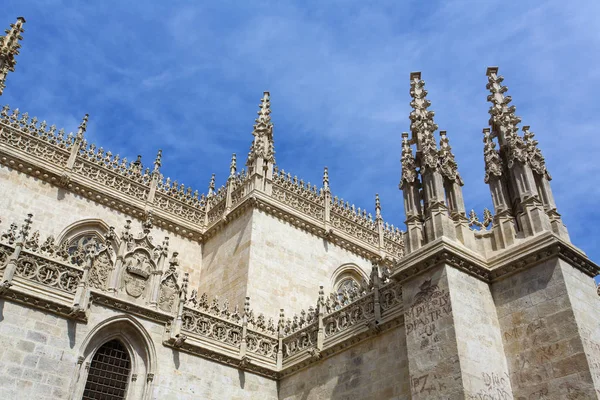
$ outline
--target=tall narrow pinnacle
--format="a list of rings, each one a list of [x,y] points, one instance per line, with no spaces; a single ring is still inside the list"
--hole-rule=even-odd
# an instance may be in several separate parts
[[[0,37],[0,95],[2,95],[6,79],[8,72],[14,72],[15,65],[17,64],[15,57],[19,54],[19,50],[21,46],[19,42],[23,39],[21,35],[24,32],[23,25],[26,21],[23,17],[18,17],[16,23],[10,25],[10,29],[5,30],[6,36]]]
[[[524,134],[523,139],[525,143],[527,151],[529,163],[533,171],[540,175],[545,176],[548,181],[552,179],[546,168],[545,159],[542,154],[541,150],[537,147],[538,141],[534,139],[534,133],[530,131],[530,126],[523,126],[522,130]]]
[[[89,114],[85,114],[80,125],[79,124],[78,131],[76,137],[78,140],[82,140],[83,138],[83,136],[87,129],[87,125],[89,117]]]
[[[407,132],[403,132],[402,135],[402,158],[401,156],[402,173],[400,185],[400,189],[403,189],[405,184],[409,184],[414,183],[418,175],[416,166],[416,162],[408,139],[409,135]]]
[[[489,128],[483,128],[484,140],[483,138],[484,146],[485,175],[484,182],[489,183],[491,175],[498,178],[502,175],[502,162],[499,154],[495,147],[496,145],[492,138],[492,136]]]
[[[162,151],[160,148],[157,153],[157,155],[154,162],[154,172],[159,172],[160,168],[162,164]]]
[[[324,167],[323,180],[323,189],[325,190],[329,190],[329,180],[328,167]]]
[[[412,98],[410,104],[413,109],[409,116],[411,122],[412,142],[417,144],[417,161],[422,168],[436,170],[438,157],[437,148],[433,134],[438,127],[433,120],[435,113],[427,108],[432,104],[426,97],[428,91],[424,89],[425,83],[421,78],[421,72],[412,72],[410,75],[410,94]]]
[[[237,171],[237,164],[236,153],[233,153],[232,156],[230,166],[230,177],[234,177]]]
[[[265,91],[261,100],[261,104],[259,106],[258,117],[255,121],[256,123],[254,127],[255,131],[262,129],[270,129],[272,126],[270,114],[271,114],[270,105],[270,93],[267,91]]]
[[[511,96],[503,95],[508,91],[507,87],[502,85],[504,78],[498,74],[498,67],[488,67],[486,73],[488,80],[486,87],[490,92],[486,99],[491,103],[489,113],[491,117],[489,123],[492,128],[493,136],[498,136],[501,144],[503,146],[508,138],[516,135],[518,130],[517,126],[522,120],[515,115],[516,107],[513,105],[509,106],[512,100]]]
[[[498,75],[498,67],[488,67],[486,74],[488,77],[488,83],[485,87],[492,93],[486,98],[491,104],[489,112],[491,116],[489,123],[492,129],[492,137],[497,137],[502,150],[506,149],[506,158],[508,162],[508,167],[511,168],[515,160],[523,163],[527,163],[527,151],[526,146],[523,140],[518,134],[518,125],[522,120],[515,115],[516,106],[508,106],[513,99],[509,96],[504,96],[508,88],[502,85],[504,78]]]
[[[375,206],[376,220],[380,220],[382,219],[381,210],[381,206],[380,201],[379,194],[376,194],[375,197]]]
[[[447,131],[440,131],[440,139],[439,162],[440,170],[444,176],[462,186],[464,184],[458,172],[458,166],[447,136]]]
[[[215,189],[215,174],[213,173],[209,184],[208,193],[207,195],[210,196],[214,195]]]
[[[270,96],[269,91],[264,91],[259,107],[258,116],[255,120],[254,128],[252,133],[254,137],[253,143],[250,148],[246,165],[251,166],[254,161],[259,158],[263,158],[265,161],[273,163],[275,162],[274,153],[275,155],[273,139],[273,125],[271,121]]]

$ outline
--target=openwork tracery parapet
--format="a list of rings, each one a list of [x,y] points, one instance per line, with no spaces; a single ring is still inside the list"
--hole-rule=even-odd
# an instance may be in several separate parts
[[[158,154],[152,169],[143,167],[140,156],[132,162],[86,141],[84,137],[88,116],[84,118],[77,134],[69,134],[16,109],[5,106],[0,112],[0,163],[51,183],[142,220],[149,210],[153,212],[155,225],[191,239],[202,241],[236,216],[236,208],[248,206],[245,201],[258,195],[267,206],[262,209],[275,215],[289,214],[299,222],[296,226],[324,237],[337,236],[351,252],[355,249],[373,259],[399,260],[404,254],[404,233],[343,200],[331,195],[328,179],[320,189],[274,166],[267,189],[256,187],[247,171],[237,172],[234,154],[230,174],[226,185],[216,189],[212,179],[207,196],[160,174],[163,153]]]

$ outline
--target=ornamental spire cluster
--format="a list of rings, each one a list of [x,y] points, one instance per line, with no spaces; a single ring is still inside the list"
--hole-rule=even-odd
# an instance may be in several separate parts
[[[270,97],[270,92],[264,91],[259,107],[258,116],[255,121],[253,132],[254,139],[249,152],[246,165],[250,167],[257,159],[261,158],[269,162],[274,164],[275,160],[274,155],[275,155],[273,139],[273,124],[271,120]]]
[[[6,79],[8,72],[14,72],[16,63],[17,63],[15,57],[19,54],[20,42],[23,38],[20,34],[24,32],[23,24],[27,21],[22,17],[18,17],[16,22],[10,25],[10,28],[5,31],[7,35],[0,37],[0,95],[2,95]]]
[[[425,83],[421,78],[421,72],[412,72],[410,75],[410,93],[412,100],[410,103],[412,110],[409,116],[411,122],[410,126],[412,134],[412,142],[416,144],[417,148],[417,160],[421,168],[437,170],[437,148],[433,134],[439,128],[434,121],[434,112],[427,108],[432,104],[426,97],[428,92],[424,89]]]

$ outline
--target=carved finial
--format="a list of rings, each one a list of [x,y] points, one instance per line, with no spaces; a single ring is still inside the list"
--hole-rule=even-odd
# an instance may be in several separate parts
[[[493,177],[499,178],[502,174],[502,162],[499,153],[495,147],[496,145],[493,139],[489,128],[483,128],[484,140],[483,138],[484,146],[485,175],[484,179],[485,183],[489,183],[490,177],[495,176]]]
[[[402,132],[402,155],[401,159],[402,171],[400,186],[401,190],[403,188],[405,183],[409,184],[414,183],[418,175],[416,165],[415,159],[408,138],[409,136],[407,132]]]
[[[523,139],[526,146],[529,164],[534,172],[540,175],[545,176],[550,182],[551,177],[546,168],[545,159],[542,154],[540,149],[537,147],[538,141],[534,139],[534,133],[530,131],[530,126],[523,126],[522,128],[523,134],[524,132]]]
[[[375,204],[376,220],[382,220],[381,210],[381,206],[380,201],[379,194],[376,194],[375,197]]]
[[[157,153],[157,155],[154,162],[154,172],[159,172],[160,168],[162,164],[162,151],[160,148]]]
[[[21,228],[20,233],[20,237],[22,241],[26,240],[28,235],[31,228],[33,214],[29,213],[24,221],[24,223]]]
[[[207,195],[210,196],[214,195],[215,189],[215,174],[213,173],[209,184],[208,191]]]
[[[18,17],[16,22],[10,25],[10,29],[5,30],[7,36],[0,37],[0,95],[2,95],[6,79],[8,72],[14,72],[15,65],[17,64],[15,57],[19,54],[20,42],[23,38],[20,34],[24,32],[23,25],[26,21],[23,17]]]
[[[323,178],[323,189],[325,190],[329,190],[329,180],[328,167],[324,167]]]
[[[438,156],[437,153],[437,146],[433,134],[438,128],[434,121],[434,112],[427,109],[432,104],[426,97],[428,91],[424,89],[425,83],[421,78],[421,72],[414,72],[410,74],[410,94],[413,99],[410,104],[413,109],[409,116],[411,122],[412,140],[417,146],[417,160],[422,168],[437,169]]]
[[[249,152],[246,164],[247,166],[252,167],[253,163],[256,159],[261,157],[266,161],[274,164],[275,162],[274,153],[275,155],[273,139],[273,125],[271,121],[270,96],[269,92],[265,91],[259,107],[258,116],[255,121],[253,132],[254,139]]]
[[[232,156],[230,166],[230,178],[235,177],[235,175],[237,171],[237,164],[236,153],[233,153]]]
[[[76,136],[76,140],[81,141],[83,138],[85,131],[86,133],[88,120],[89,118],[89,114],[85,114],[78,128],[78,131]]]
[[[509,96],[504,96],[508,88],[502,85],[504,78],[498,75],[498,67],[488,67],[486,73],[488,80],[486,87],[490,92],[486,99],[491,103],[489,111],[490,117],[489,123],[492,128],[493,137],[497,137],[502,148],[506,145],[506,149],[508,164],[510,169],[515,160],[523,163],[527,162],[527,153],[526,146],[522,138],[518,134],[518,125],[522,120],[515,115],[516,106],[508,106],[513,99]]]
[[[263,92],[263,97],[259,106],[258,117],[256,120],[255,130],[257,127],[262,128],[270,128],[271,124],[271,120],[270,116],[271,112],[270,107],[270,94],[267,90]]]
[[[440,131],[440,139],[439,162],[440,169],[443,175],[448,178],[448,179],[457,183],[461,186],[464,184],[458,172],[458,166],[456,162],[455,157],[450,146],[446,131]]]

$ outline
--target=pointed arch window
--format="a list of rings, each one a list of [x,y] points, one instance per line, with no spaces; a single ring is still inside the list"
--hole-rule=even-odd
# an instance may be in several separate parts
[[[119,340],[114,339],[100,346],[93,357],[90,365],[82,400],[120,400],[125,399],[129,379],[131,371],[131,359],[129,354],[125,347]]]

